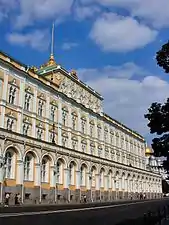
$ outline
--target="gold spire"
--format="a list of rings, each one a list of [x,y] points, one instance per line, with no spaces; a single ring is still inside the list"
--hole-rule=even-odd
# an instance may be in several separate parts
[[[53,22],[52,28],[51,43],[51,50],[50,57],[47,63],[44,64],[39,68],[43,69],[45,67],[52,66],[56,66],[57,65],[54,57],[54,29],[55,27]]]
[[[48,66],[56,65],[56,63],[54,57],[54,33],[55,25],[53,22],[52,28],[51,43],[51,52],[50,57],[48,62]]]

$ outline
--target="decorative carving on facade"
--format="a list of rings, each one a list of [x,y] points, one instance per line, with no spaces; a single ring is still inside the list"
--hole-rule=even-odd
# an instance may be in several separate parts
[[[102,111],[101,104],[101,100],[98,99],[98,98],[91,94],[83,88],[81,87],[73,81],[65,77],[61,83],[59,89],[59,90],[65,94],[69,97],[79,102],[88,108],[92,109],[93,110],[98,113],[100,113]]]

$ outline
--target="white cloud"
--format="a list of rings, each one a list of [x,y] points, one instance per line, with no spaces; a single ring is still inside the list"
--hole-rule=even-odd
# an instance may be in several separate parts
[[[49,46],[49,32],[46,30],[35,30],[35,31],[28,33],[24,34],[18,33],[12,33],[8,34],[6,38],[7,38],[8,42],[11,44],[22,46],[29,46],[34,49],[40,50],[41,51],[46,50]]]
[[[109,65],[99,69],[99,76],[101,73],[103,77],[104,75],[104,78],[111,78],[126,79],[130,79],[135,77],[136,75],[138,79],[139,78],[142,77],[146,75],[147,77],[148,73],[148,72],[143,69],[132,62],[129,62],[119,66],[113,66]],[[78,73],[79,71],[82,80],[86,80],[84,81],[90,80],[90,81],[94,79],[95,80],[98,76],[98,70],[96,69],[88,69],[88,73],[86,73],[86,69],[79,69]],[[91,76],[92,73],[92,78]]]
[[[101,11],[100,7],[91,5],[92,6],[85,6],[77,5],[74,10],[75,16],[77,20],[82,20],[87,19],[92,17],[96,17],[97,14]]]
[[[25,26],[30,25],[34,22],[40,20],[55,19],[59,21],[61,21],[63,18],[64,17],[70,13],[73,0],[35,0],[37,1],[31,0],[18,0],[19,4],[18,5],[20,12],[20,13],[17,17],[15,26],[19,28],[21,28]]]
[[[78,46],[80,44],[73,42],[65,42],[64,44],[63,42],[62,49],[65,50],[69,50]]]
[[[126,9],[130,12],[132,16],[136,16],[142,18],[140,19],[144,19],[147,23],[152,24],[155,28],[168,27],[169,25],[169,1],[167,0],[81,0],[81,2],[85,4],[94,3],[98,3],[104,6],[108,6],[109,8],[109,10],[111,10],[110,7],[117,7]]]
[[[10,13],[11,15],[11,10],[15,9],[17,4],[17,0],[12,0],[8,1],[4,0],[0,0],[0,22],[4,19],[9,17]]]
[[[91,39],[95,41],[104,51],[121,52],[126,52],[141,48],[153,41],[156,37],[157,35],[157,31],[153,30],[152,30],[148,27],[140,23],[134,19],[130,17],[127,17],[119,16],[113,13],[106,13],[104,14],[98,18],[93,25],[90,35]]]
[[[106,112],[114,118],[125,124],[131,128],[137,131],[146,136],[148,135],[149,131],[147,127],[147,122],[144,118],[144,115],[152,102],[164,102],[169,95],[169,83],[163,80],[156,76],[151,75],[143,69],[132,63],[127,64],[123,65],[117,69],[117,67],[107,66],[111,69],[107,75],[107,67],[100,69],[81,69],[78,71],[82,79],[87,76],[87,82],[90,86],[103,95],[104,99],[104,107]],[[121,73],[125,73],[126,65],[132,65],[130,70],[127,70],[127,78],[118,78],[117,74]],[[132,78],[136,75],[141,73],[142,75],[139,80]],[[108,78],[108,74],[111,74],[112,78]],[[131,71],[131,76],[129,75],[129,71]]]

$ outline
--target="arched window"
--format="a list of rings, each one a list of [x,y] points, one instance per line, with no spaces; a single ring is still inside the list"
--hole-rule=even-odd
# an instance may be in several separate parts
[[[111,188],[112,188],[112,172],[110,170],[108,174],[107,185],[108,189]]]
[[[84,135],[86,132],[86,118],[82,117],[81,120],[81,130]]]
[[[27,136],[28,134],[29,128],[29,124],[25,124],[24,122],[23,127],[23,135]]]
[[[115,179],[115,185],[116,189],[119,189],[119,173],[117,171]]]
[[[61,182],[61,163],[62,162],[58,161],[56,167],[56,177],[57,175],[56,180],[59,185]]]
[[[81,186],[85,186],[86,184],[86,169],[84,165],[82,165],[80,171],[80,184]]]
[[[27,155],[25,158],[24,165],[24,180],[30,180],[30,176],[31,164],[31,160],[30,156]]]
[[[63,108],[62,111],[62,125],[67,126],[67,124],[68,120],[67,122],[68,116],[68,112],[66,108]]]
[[[7,130],[12,131],[13,130],[14,120],[12,118],[8,118],[7,121],[7,125],[6,123],[7,129]]]
[[[5,177],[7,178],[11,178],[12,176],[12,153],[8,151],[7,153],[6,151],[5,158]]]
[[[51,104],[50,114],[50,118],[52,121],[53,123],[55,120],[55,115],[56,107],[52,105]]]
[[[80,185],[83,186],[83,179],[84,181],[83,172],[83,167],[81,165],[80,174]]]
[[[76,130],[77,128],[77,115],[74,111],[72,114],[72,126],[73,130]]]
[[[101,170],[100,173],[100,187],[104,187],[104,170]]]
[[[24,166],[24,180],[31,181],[33,181],[33,166],[34,160],[32,155],[30,154],[32,153],[27,153],[26,157],[25,155]]]
[[[74,185],[74,165],[72,161],[69,166],[69,185]]]
[[[39,99],[38,104],[38,115],[41,116],[43,115],[43,108],[44,104],[43,100]]]
[[[25,96],[24,109],[29,111],[30,107],[30,105],[31,95],[27,93],[26,92]]]
[[[91,183],[92,187],[95,187],[95,183],[96,185],[95,180],[95,168],[92,168],[91,171]]]
[[[41,182],[48,182],[48,170],[47,159],[45,158],[42,159],[41,172]]]
[[[16,91],[16,87],[10,86],[9,91],[9,102],[10,104],[14,104],[15,103]]]

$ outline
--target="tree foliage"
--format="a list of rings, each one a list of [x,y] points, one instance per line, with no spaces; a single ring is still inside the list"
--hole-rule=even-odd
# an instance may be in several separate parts
[[[148,112],[145,116],[146,119],[148,119],[148,125],[151,134],[155,134],[158,136],[152,140],[152,147],[154,151],[154,156],[159,157],[163,156],[167,158],[166,159],[163,164],[164,168],[169,172],[169,97],[166,102],[164,104],[158,103],[157,102],[153,103],[152,104],[148,110]],[[169,42],[167,42],[167,43],[163,45],[161,49],[157,52],[156,56],[157,64],[161,67],[163,68],[166,73],[169,73]]]
[[[156,57],[157,63],[159,66],[163,68],[166,73],[169,73],[169,40],[167,43],[163,45],[161,49],[156,53]]]

